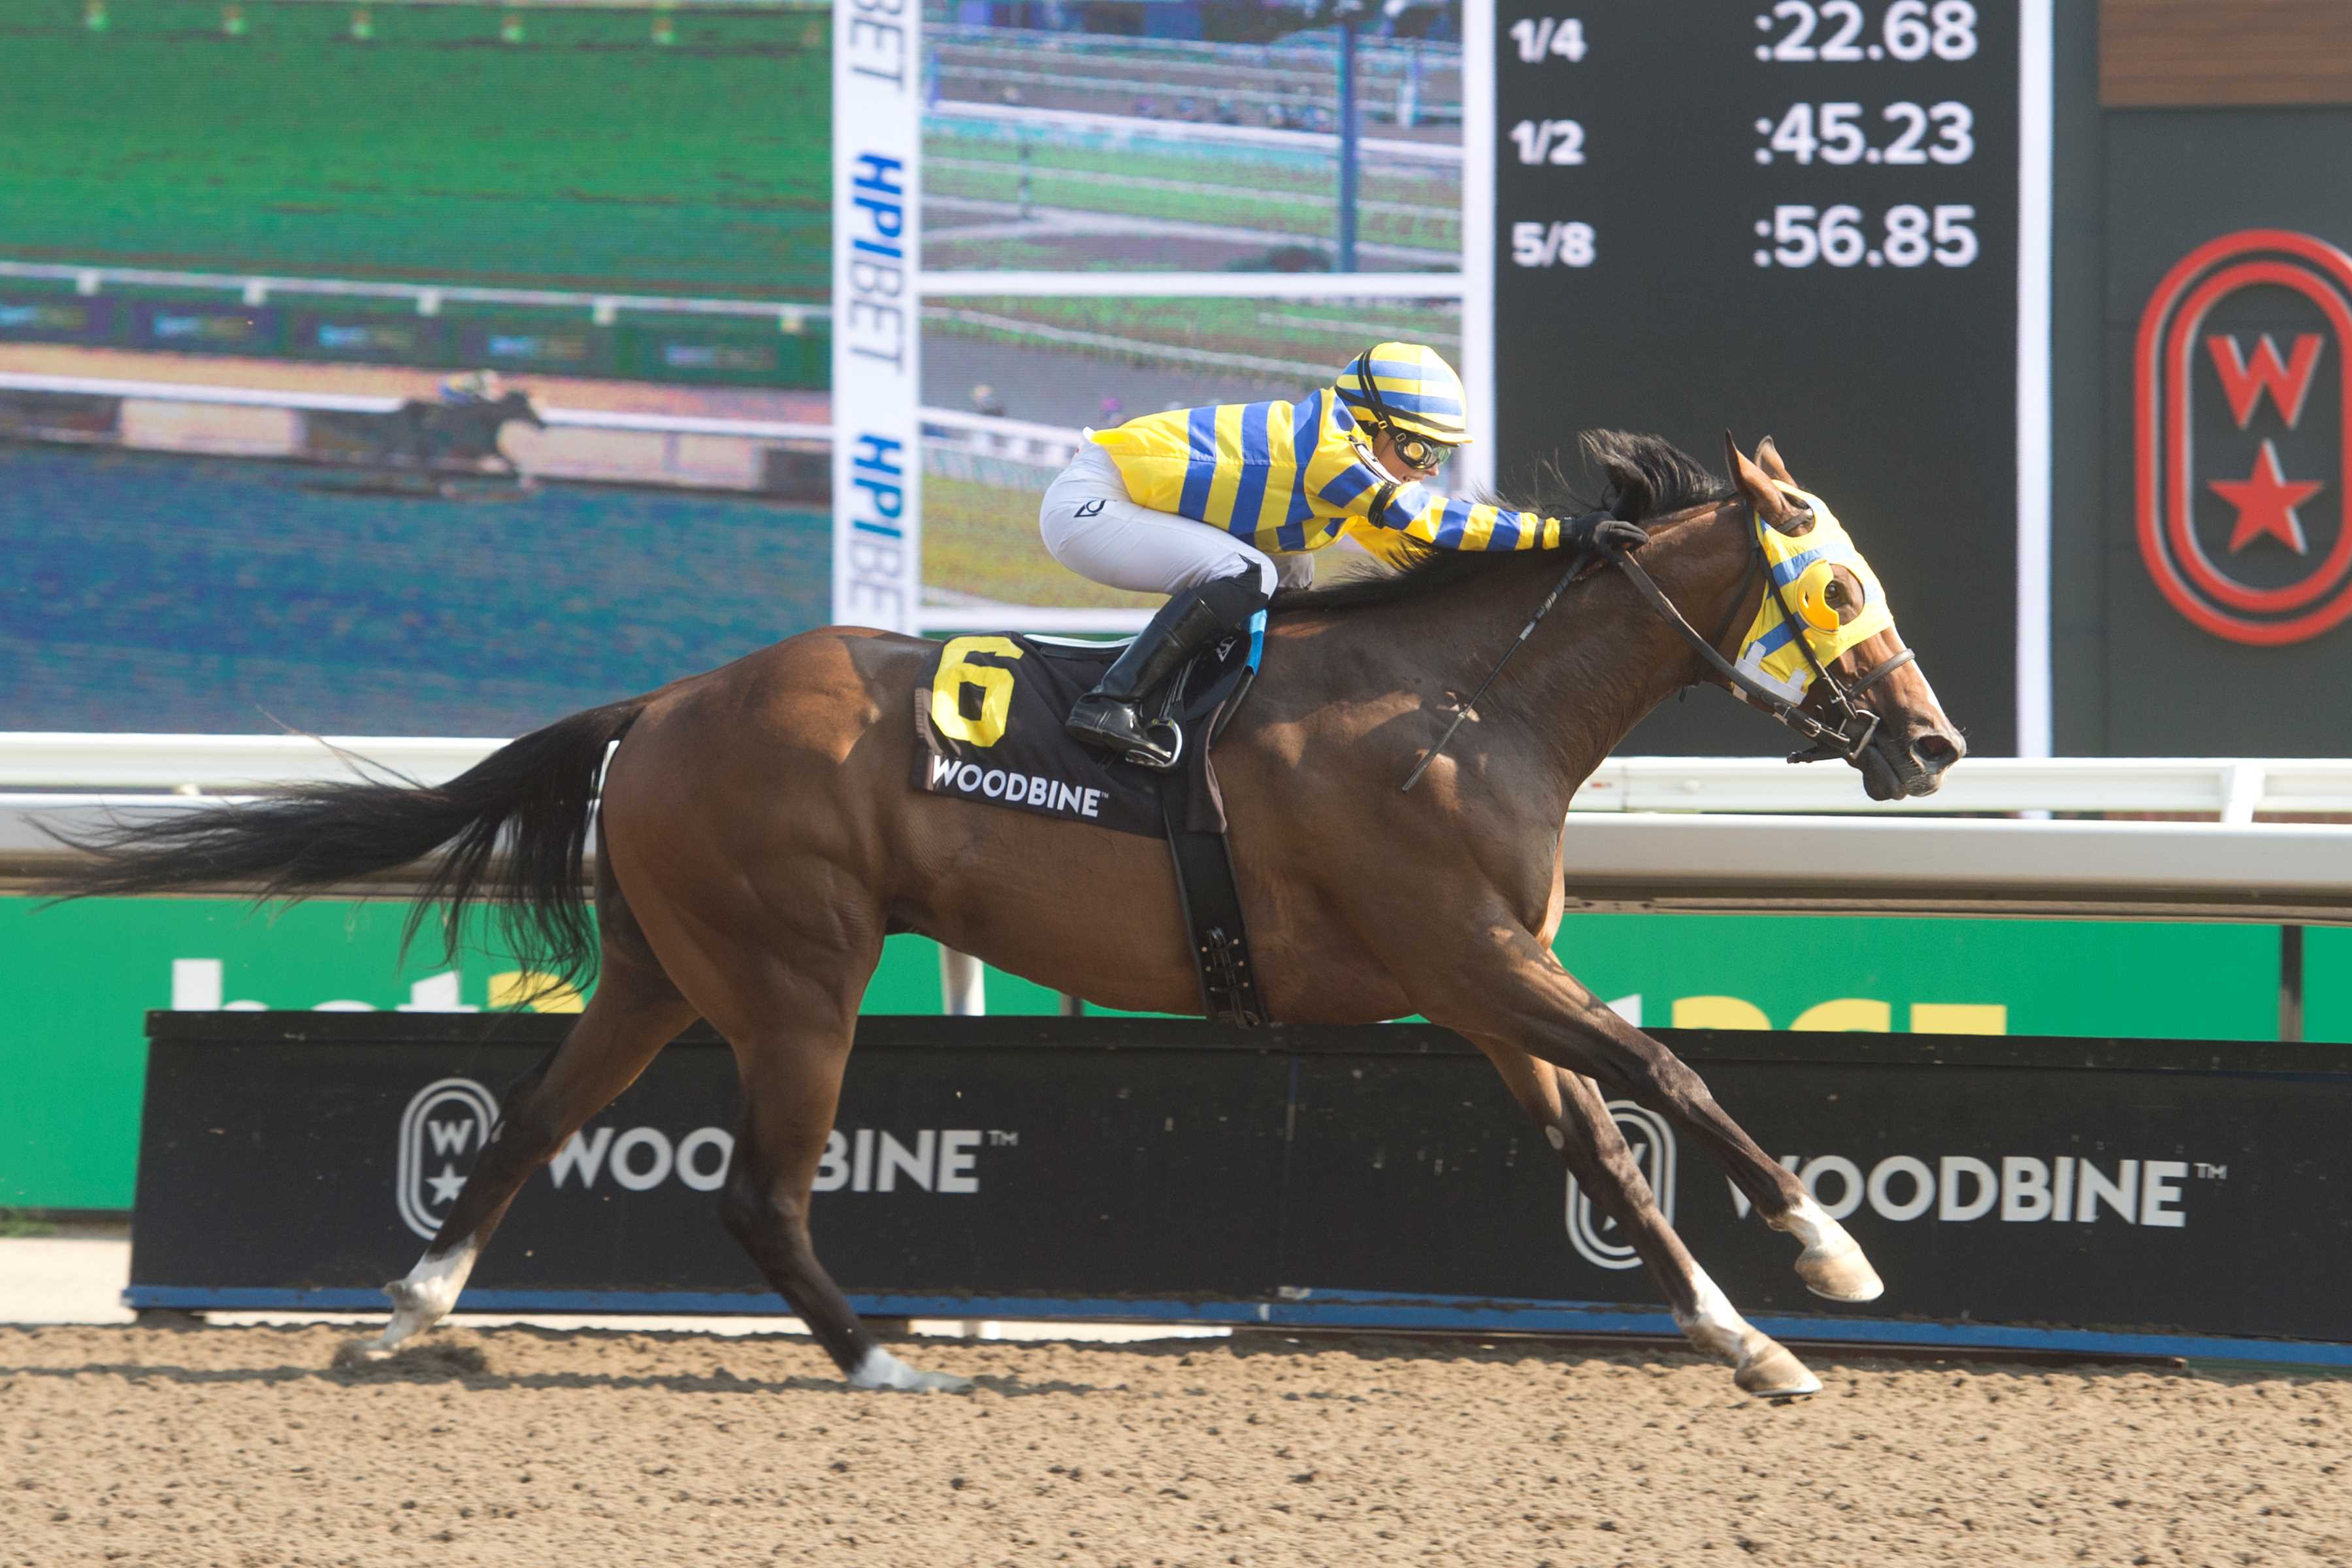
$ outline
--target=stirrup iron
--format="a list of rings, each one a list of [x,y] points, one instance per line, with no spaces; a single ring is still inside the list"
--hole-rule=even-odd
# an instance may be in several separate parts
[[[1082,716],[1083,709],[1074,710],[1066,727],[1072,736],[1093,749],[1114,752],[1124,761],[1156,771],[1174,771],[1183,753],[1183,731],[1165,709],[1147,720],[1139,713],[1134,704],[1090,695],[1080,702],[1097,702],[1106,710],[1098,716]]]

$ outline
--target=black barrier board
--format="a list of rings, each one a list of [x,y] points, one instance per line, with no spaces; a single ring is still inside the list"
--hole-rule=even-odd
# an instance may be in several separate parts
[[[815,1227],[829,1269],[862,1288],[907,1287],[957,1293],[1100,1290],[1113,1281],[1118,1293],[1265,1295],[1279,1283],[1272,1204],[1281,1180],[1286,1063],[1275,1054],[1119,1053],[1031,1047],[971,1051],[935,1038],[859,1053],[819,1177]],[[226,1286],[373,1287],[430,1237],[473,1163],[509,1083],[541,1058],[560,1026],[378,1019],[321,1028],[311,1015],[285,1015],[283,1037],[157,1037],[151,1058],[138,1195],[137,1281]],[[709,1040],[677,1045],[535,1178],[474,1278],[487,1290],[761,1292],[766,1285],[716,1221],[717,1193],[731,1152],[738,1101],[732,1057]]]
[[[820,1182],[814,1224],[828,1266],[852,1293],[947,1316],[1031,1311],[1345,1321],[1563,1326],[1538,1309],[1573,1303],[1581,1326],[1632,1326],[1658,1295],[1475,1052],[1446,1032],[1418,1026],[1226,1031],[1179,1021],[864,1019]],[[1950,1325],[2341,1342],[2352,1266],[2352,1155],[2339,1131],[2352,1100],[2352,1063],[2338,1047],[2189,1042],[1663,1031],[1747,1129],[1858,1237],[1890,1285],[1881,1302],[1842,1309],[1806,1295],[1790,1268],[1794,1244],[1761,1226],[1689,1135],[1625,1100],[1612,1106],[1681,1235],[1740,1309],[1787,1333],[1952,1342]],[[414,1261],[478,1150],[507,1085],[562,1036],[563,1020],[520,1016],[153,1014],[131,1298],[142,1305],[363,1305]],[[737,1110],[731,1058],[701,1031],[683,1039],[529,1184],[472,1279],[467,1302],[499,1307],[776,1310],[715,1214]]]

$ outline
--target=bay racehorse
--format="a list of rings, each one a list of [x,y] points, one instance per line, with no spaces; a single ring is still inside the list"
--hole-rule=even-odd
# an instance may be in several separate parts
[[[313,413],[311,421],[364,455],[361,461],[393,473],[415,473],[444,488],[455,478],[483,472],[486,464],[503,468],[507,478],[520,487],[528,482],[518,463],[501,448],[503,426],[513,422],[544,429],[544,421],[527,393],[510,389],[499,397],[455,403],[415,398],[405,399],[396,407],[382,411]]]
[[[471,900],[495,900],[521,957],[574,979],[602,975],[566,1041],[509,1094],[498,1131],[415,1270],[388,1288],[396,1310],[370,1350],[382,1354],[445,1316],[522,1183],[699,1015],[730,1042],[743,1090],[740,1125],[720,1205],[725,1225],[857,1386],[960,1387],[961,1381],[906,1366],[863,1327],[813,1250],[809,1205],[865,988],[889,933],[918,932],[1046,986],[1118,1009],[1197,1014],[1201,1002],[1166,848],[1142,838],[919,793],[911,787],[915,701],[937,645],[856,627],[797,635],[717,670],[567,718],[511,743],[446,785],[353,782],[115,831],[64,892],[120,894],[225,882],[293,896],[444,852],[425,900],[452,922]],[[1283,1022],[1358,1024],[1418,1013],[1470,1038],[1653,1272],[1688,1337],[1759,1395],[1813,1392],[1811,1373],[1739,1316],[1670,1229],[1607,1110],[1603,1091],[1626,1094],[1706,1147],[1768,1224],[1795,1237],[1802,1281],[1830,1300],[1872,1300],[1881,1282],[1847,1232],[1746,1134],[1678,1058],[1597,1000],[1553,955],[1563,905],[1562,835],[1570,795],[1637,721],[1664,698],[1703,679],[1738,685],[1725,654],[1771,591],[1763,530],[1801,534],[1812,516],[1769,440],[1723,484],[1661,439],[1611,433],[1585,438],[1608,483],[1602,504],[1647,528],[1647,543],[1567,586],[1537,637],[1513,642],[1563,564],[1540,552],[1434,553],[1392,576],[1299,594],[1274,606],[1257,685],[1216,748],[1248,930],[1270,1013]],[[1929,793],[1965,749],[1890,623],[1838,656],[1785,721],[1832,738],[1875,798]],[[1465,721],[1408,794],[1398,786],[1454,719]],[[1465,693],[1512,647],[1520,651],[1475,708]],[[583,851],[594,832],[593,921],[582,892]],[[1863,591],[1850,573],[1825,594],[1832,606]]]

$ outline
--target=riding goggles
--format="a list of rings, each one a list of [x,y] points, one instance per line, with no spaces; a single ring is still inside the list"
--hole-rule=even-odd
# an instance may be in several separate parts
[[[1416,469],[1433,469],[1450,457],[1454,448],[1451,444],[1437,442],[1391,425],[1385,424],[1381,426],[1390,436],[1396,454],[1402,463]]]
[[[1370,367],[1376,351],[1368,351],[1356,361],[1357,386],[1377,426],[1389,435],[1399,459],[1415,469],[1433,470],[1450,456],[1457,444],[1436,440],[1404,426],[1384,398]]]

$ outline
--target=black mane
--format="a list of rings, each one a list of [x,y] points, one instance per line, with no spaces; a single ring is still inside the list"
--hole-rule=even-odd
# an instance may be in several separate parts
[[[1729,485],[1660,436],[1615,430],[1582,432],[1579,444],[1588,469],[1597,470],[1604,482],[1597,496],[1582,491],[1554,461],[1541,468],[1528,493],[1507,500],[1484,495],[1473,499],[1562,519],[1597,510],[1627,521],[1642,521],[1729,498]],[[1429,593],[1521,559],[1530,552],[1444,550],[1412,541],[1406,563],[1324,587],[1284,592],[1274,602],[1275,610],[1339,610],[1386,605]]]

